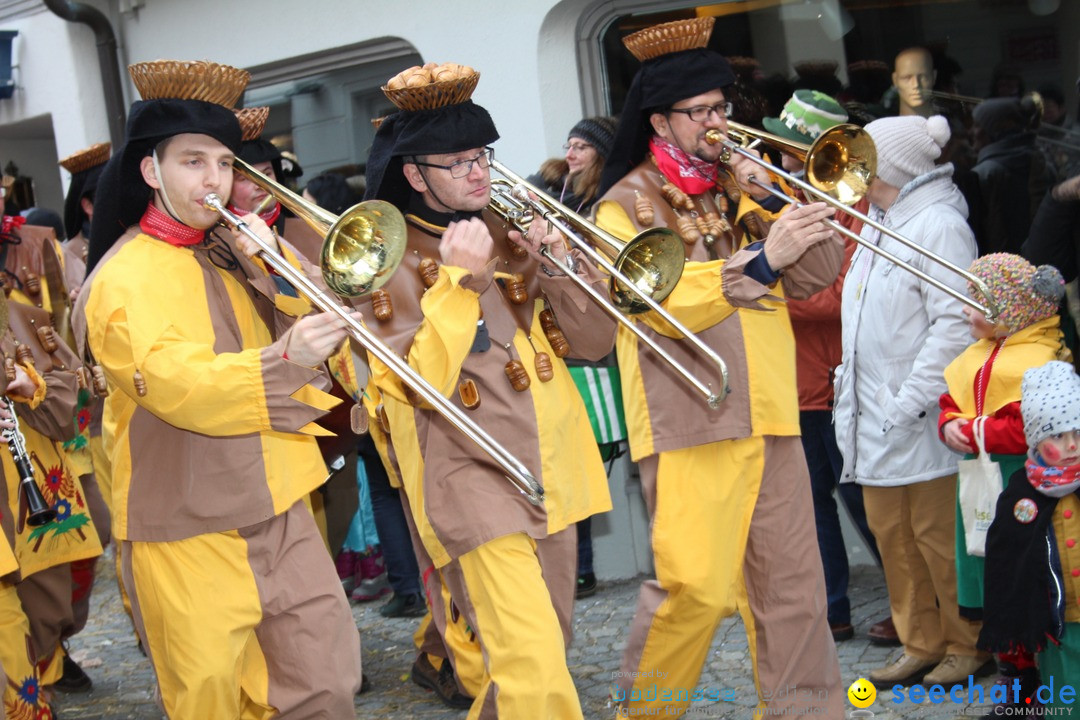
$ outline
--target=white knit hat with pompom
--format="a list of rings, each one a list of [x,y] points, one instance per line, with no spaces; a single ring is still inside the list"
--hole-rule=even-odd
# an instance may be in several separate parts
[[[877,176],[884,182],[897,188],[901,188],[914,179],[933,170],[935,166],[935,161],[940,155],[951,134],[948,122],[944,116],[938,115],[927,118],[913,115],[878,119],[868,124],[865,128],[872,138],[877,148]]]

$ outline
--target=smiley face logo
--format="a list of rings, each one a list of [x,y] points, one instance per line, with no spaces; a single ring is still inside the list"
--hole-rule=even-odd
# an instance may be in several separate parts
[[[847,695],[850,702],[855,708],[866,708],[873,704],[876,698],[876,687],[865,678],[859,678],[849,687]]]

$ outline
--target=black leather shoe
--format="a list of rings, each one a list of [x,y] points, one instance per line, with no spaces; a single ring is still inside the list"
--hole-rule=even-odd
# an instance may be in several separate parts
[[[92,691],[93,684],[91,679],[71,657],[65,654],[62,663],[62,675],[52,687],[59,692],[68,693],[82,693]]]
[[[835,643],[848,640],[854,637],[854,626],[850,623],[830,623],[830,630]]]
[[[411,676],[415,684],[425,689],[433,691],[439,698],[441,702],[449,707],[457,709],[469,709],[473,703],[474,699],[460,692],[454,677],[452,668],[448,660],[443,661],[441,668],[437,671],[428,659],[426,654],[422,653],[414,663],[411,672]]]
[[[597,582],[594,573],[589,572],[578,576],[577,580],[575,596],[577,599],[586,598],[594,594],[597,589]]]
[[[388,618],[403,617],[422,617],[427,611],[426,603],[422,595],[418,593],[403,595],[396,594],[385,604],[379,610],[381,615]]]

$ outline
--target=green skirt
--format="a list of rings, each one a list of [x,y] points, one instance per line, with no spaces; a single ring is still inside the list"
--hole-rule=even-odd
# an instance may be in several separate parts
[[[956,507],[956,530],[955,535],[958,602],[963,616],[979,618],[984,602],[984,557],[968,555],[960,504],[957,496]],[[991,455],[991,460],[999,464],[1004,484],[1018,470],[1023,468],[1026,459],[1025,455]],[[964,459],[973,459],[975,455],[967,454]],[[970,610],[976,610],[974,617]]]

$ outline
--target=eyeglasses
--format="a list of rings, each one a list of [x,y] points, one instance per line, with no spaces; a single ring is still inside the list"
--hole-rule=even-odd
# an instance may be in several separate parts
[[[474,163],[479,164],[480,168],[485,169],[490,167],[493,157],[494,152],[493,148],[487,147],[479,154],[473,158],[461,160],[445,165],[421,162],[414,159],[412,163],[419,166],[432,167],[449,171],[452,178],[458,179],[466,177],[471,173]]]
[[[733,104],[729,100],[712,106],[697,106],[687,109],[675,108],[671,108],[669,112],[675,112],[687,115],[691,121],[699,123],[705,122],[711,113],[716,113],[719,119],[725,119],[731,115],[733,111]]]
[[[568,142],[562,146],[565,151],[572,151],[576,153],[582,153],[594,147],[592,144],[586,143],[572,143]]]

